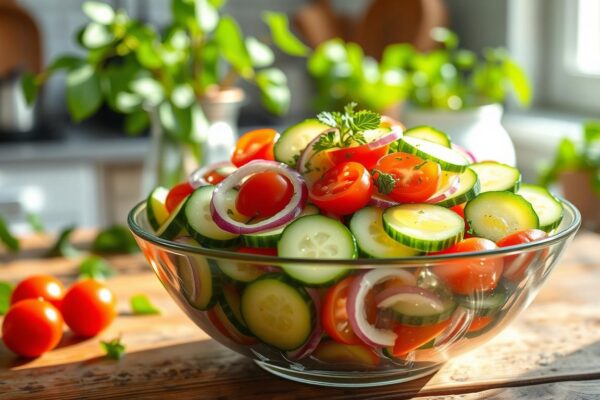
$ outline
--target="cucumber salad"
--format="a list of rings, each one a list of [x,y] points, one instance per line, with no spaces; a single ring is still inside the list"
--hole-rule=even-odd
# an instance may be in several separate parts
[[[235,343],[249,346],[264,344],[281,351],[288,360],[311,357],[322,362],[377,365],[381,359],[395,360],[407,358],[411,352],[442,344],[456,328],[456,319],[471,312],[468,333],[484,331],[508,302],[509,288],[525,278],[535,253],[506,257],[451,259],[428,268],[393,268],[393,260],[388,268],[354,269],[344,266],[344,259],[397,258],[482,251],[526,243],[548,237],[562,220],[563,204],[544,188],[521,183],[521,174],[516,167],[479,159],[451,141],[447,134],[427,125],[405,129],[400,122],[348,104],[342,112],[323,112],[280,133],[268,128],[251,131],[241,136],[229,161],[201,168],[174,188],[155,187],[146,202],[147,220],[159,238],[202,247],[224,249],[234,252],[273,256],[272,266],[200,256],[173,257],[182,292],[192,307],[205,312],[212,326]],[[340,265],[302,264],[305,259],[338,260]],[[278,263],[275,256],[299,261]]]

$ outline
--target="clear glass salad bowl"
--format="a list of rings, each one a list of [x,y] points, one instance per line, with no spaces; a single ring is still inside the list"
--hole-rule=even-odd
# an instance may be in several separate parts
[[[178,305],[198,326],[223,345],[254,360],[262,368],[281,377],[312,384],[348,387],[384,385],[411,380],[433,373],[447,361],[488,341],[497,334],[531,302],[580,226],[580,214],[572,204],[563,200],[564,218],[552,235],[539,241],[489,251],[393,259],[322,260],[308,259],[288,259],[204,248],[181,241],[168,241],[155,236],[147,220],[145,202],[137,205],[129,214],[128,223],[141,249],[163,285]],[[335,268],[348,270],[344,280],[319,287],[305,287],[283,272],[281,267],[291,266],[310,274],[311,269]]]

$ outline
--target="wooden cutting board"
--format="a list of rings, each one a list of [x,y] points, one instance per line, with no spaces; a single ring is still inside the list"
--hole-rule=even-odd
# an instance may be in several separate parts
[[[79,340],[67,334],[59,348],[35,360],[20,360],[0,344],[0,399],[109,399],[113,398],[188,399],[305,399],[316,398],[339,399],[399,399],[403,398],[464,399],[492,398],[501,400],[514,399],[541,399],[600,398],[600,309],[597,292],[600,285],[600,235],[586,233],[577,237],[533,304],[502,333],[486,345],[447,364],[435,375],[404,384],[365,389],[344,389],[317,387],[288,381],[268,374],[246,359],[216,343],[186,318],[168,296],[140,255],[112,257],[111,261],[120,273],[108,282],[119,298],[119,316],[110,328],[96,338]],[[77,261],[61,259],[22,258],[13,260],[0,253],[0,279],[15,282],[32,273],[50,273],[68,281],[74,279]],[[161,316],[134,316],[130,314],[128,298],[135,293],[144,293],[163,311]],[[127,353],[121,361],[106,360],[99,346],[99,339],[111,339],[119,335],[127,347]],[[37,257],[50,239],[33,237],[26,240],[26,245],[28,257]],[[89,239],[93,232],[79,232],[79,240]]]

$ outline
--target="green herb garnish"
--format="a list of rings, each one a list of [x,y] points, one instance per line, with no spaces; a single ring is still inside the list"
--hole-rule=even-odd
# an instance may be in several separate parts
[[[153,305],[145,294],[138,294],[131,297],[130,301],[132,312],[137,315],[145,315],[160,314],[160,310]]]
[[[44,233],[45,229],[43,223],[39,214],[33,212],[29,212],[26,216],[28,222],[31,228],[37,233]]]
[[[9,251],[14,252],[18,252],[20,248],[20,244],[18,240],[13,236],[8,227],[8,225],[4,219],[0,215],[0,243],[4,244]]]
[[[101,346],[106,353],[106,357],[112,359],[116,360],[120,360],[123,356],[125,352],[125,345],[121,341],[121,337],[116,338],[109,341],[100,341]]]
[[[107,261],[101,257],[93,255],[87,257],[83,260],[79,266],[79,278],[82,279],[88,278],[90,279],[103,280],[115,275],[115,271]]]
[[[111,254],[127,253],[129,254],[138,252],[139,248],[136,243],[135,240],[130,232],[126,227],[119,225],[114,225],[99,232],[93,242],[91,249],[94,253]]]
[[[74,258],[78,257],[82,254],[81,251],[76,248],[71,244],[70,240],[73,233],[76,228],[75,226],[69,226],[61,231],[58,238],[51,248],[46,254],[47,257],[59,257]]]
[[[13,290],[13,286],[8,282],[0,281],[0,315],[4,315],[8,310],[10,306],[10,298]]]
[[[380,193],[386,195],[392,192],[396,185],[396,181],[393,175],[383,172],[376,169],[372,171],[372,174],[375,179],[375,183]]]
[[[341,148],[348,147],[356,143],[361,144],[365,144],[366,140],[363,132],[369,130],[378,128],[381,121],[380,115],[374,112],[366,110],[355,111],[357,104],[353,102],[348,104],[344,108],[344,112],[322,112],[317,115],[317,119],[322,123],[338,130],[332,131],[322,135],[318,141],[313,145],[313,149],[318,152],[334,148]]]

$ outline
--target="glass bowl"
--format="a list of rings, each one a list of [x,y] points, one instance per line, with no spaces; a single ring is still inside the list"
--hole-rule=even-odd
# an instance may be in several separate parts
[[[251,358],[262,368],[278,376],[305,383],[344,387],[374,386],[408,381],[433,373],[447,361],[488,341],[497,334],[531,302],[580,226],[580,214],[571,203],[563,200],[564,218],[552,236],[536,242],[491,251],[392,259],[323,260],[307,259],[288,259],[204,248],[185,241],[168,241],[155,236],[147,220],[145,203],[138,204],[129,214],[128,223],[142,251],[166,290],[188,317],[213,338],[230,349]],[[335,282],[319,287],[307,287],[287,275],[282,268],[291,267],[309,274],[312,269],[337,268],[345,271],[344,284]],[[349,324],[359,335],[347,334]]]

